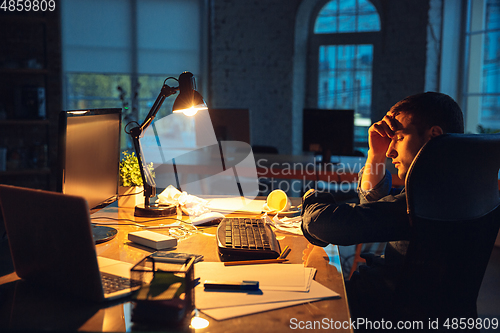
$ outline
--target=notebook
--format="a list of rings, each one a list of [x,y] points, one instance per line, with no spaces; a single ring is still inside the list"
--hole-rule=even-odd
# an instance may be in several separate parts
[[[130,287],[130,271],[132,264],[97,256],[91,229],[89,210],[86,200],[81,197],[52,192],[10,186],[0,185],[0,202],[2,209],[13,262],[16,273],[21,278],[55,290],[96,301],[110,300],[129,295],[136,287]],[[125,279],[128,284],[125,289],[108,292],[104,292],[105,280],[111,277],[121,281]]]

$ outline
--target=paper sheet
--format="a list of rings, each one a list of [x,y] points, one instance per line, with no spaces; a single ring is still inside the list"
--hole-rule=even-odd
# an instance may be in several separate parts
[[[274,264],[246,265],[224,266],[224,262],[201,262],[196,264],[195,269],[195,273],[196,277],[200,277],[200,282],[207,280],[216,280],[233,281],[252,280],[259,281],[261,289],[266,288],[270,289],[273,286],[294,286],[299,287],[304,286],[305,282],[304,275],[304,266],[301,264],[282,264],[278,263]]]
[[[195,275],[200,278],[201,285],[206,280],[213,280],[236,281],[248,280],[259,281],[259,288],[262,290],[277,290],[306,292],[308,291],[316,270],[313,268],[306,268],[301,264],[272,264],[254,265],[226,266],[221,262],[200,262],[195,267]]]
[[[251,298],[244,294],[239,296],[240,302],[231,302],[230,306],[228,302],[219,303],[219,300],[214,298],[211,300],[216,304],[209,308],[201,308],[198,302],[200,294],[200,290],[195,290],[196,293],[195,298],[197,308],[214,319],[218,320],[222,320],[257,313],[286,307],[325,299],[330,298],[340,298],[339,294],[325,287],[313,279],[309,293],[270,291],[264,291],[263,295],[250,295],[255,297]]]
[[[265,200],[250,200],[243,197],[230,197],[226,198],[217,198],[208,200],[208,208],[212,211],[224,213],[238,213],[257,214],[261,214],[263,207],[266,202]]]
[[[201,262],[195,265],[195,276],[200,278],[200,283],[195,289],[195,303],[197,308],[216,319],[224,319],[279,308],[326,298],[338,297],[338,294],[313,280],[315,268],[304,268],[302,264],[270,264],[258,265],[224,266],[223,263]],[[205,291],[203,285],[204,280],[218,280],[231,281],[254,280],[259,281],[260,293],[231,292],[221,291]]]

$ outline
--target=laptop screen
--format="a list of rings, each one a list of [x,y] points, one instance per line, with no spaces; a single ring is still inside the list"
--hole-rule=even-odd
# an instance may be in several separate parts
[[[97,109],[62,111],[59,116],[58,185],[58,191],[67,194],[83,197],[87,200],[90,210],[106,203],[111,202],[116,198],[118,191],[118,184],[120,149],[121,109],[116,108],[112,109]]]

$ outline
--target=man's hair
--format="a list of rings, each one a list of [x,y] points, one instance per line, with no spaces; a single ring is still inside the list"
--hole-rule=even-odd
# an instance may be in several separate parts
[[[401,113],[411,116],[411,122],[417,129],[420,135],[423,135],[424,131],[436,125],[441,127],[444,133],[464,133],[464,123],[462,111],[457,103],[449,96],[445,94],[434,92],[427,92],[409,96],[395,104],[391,110],[395,115]]]

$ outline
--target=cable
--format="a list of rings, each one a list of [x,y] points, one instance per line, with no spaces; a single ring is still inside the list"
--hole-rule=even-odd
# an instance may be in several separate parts
[[[91,217],[91,221],[93,219],[104,219],[116,221],[126,221],[131,222],[131,223],[127,225],[139,225],[141,224],[131,219],[122,218],[104,217]],[[141,223],[146,223],[158,221],[169,220],[173,220],[181,222],[185,224],[190,225],[189,223],[183,220],[175,218],[161,217],[163,218],[152,219],[145,221],[141,221]],[[103,224],[104,226],[104,223],[93,222],[91,223],[98,224]]]
[[[146,221],[142,221],[139,223],[131,219],[122,218],[104,217],[91,217],[91,220],[99,219],[103,219],[115,221],[127,221],[131,223],[122,223],[118,225],[131,225],[136,226],[142,228],[149,228],[141,223],[147,222],[146,223],[157,221],[174,220],[183,223],[183,225],[175,226],[168,226],[169,229],[173,229],[177,228],[182,229],[186,227],[192,228],[193,232],[199,232],[198,228],[183,220],[176,218],[168,218],[162,217],[164,218],[151,219]],[[96,225],[116,225],[116,223],[91,222]],[[190,233],[189,229],[187,232]]]
[[[127,129],[129,125],[134,124],[138,127],[141,125],[136,121],[131,121],[128,123],[127,124],[124,129],[124,132],[129,135],[131,135],[130,131],[128,130]]]

